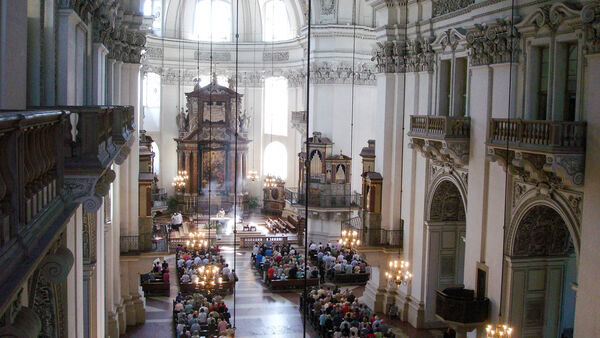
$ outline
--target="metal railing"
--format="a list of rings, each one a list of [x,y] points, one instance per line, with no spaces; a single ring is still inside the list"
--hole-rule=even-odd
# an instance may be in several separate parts
[[[342,228],[351,228],[359,230],[363,228],[363,221],[361,216],[355,216],[357,217],[350,218],[346,220],[342,221]]]
[[[308,193],[308,207],[334,208],[360,206],[361,200],[361,194],[356,192],[349,194],[328,194]],[[286,188],[285,193],[286,201],[294,205],[306,205],[306,192],[299,192],[294,188],[290,189]]]
[[[361,246],[373,246],[382,247],[403,248],[403,229],[396,229],[392,230],[379,228],[364,228],[359,230],[359,236],[362,242]]]
[[[490,122],[490,134],[488,140],[488,144],[499,146],[511,146],[547,152],[576,152],[581,153],[585,151],[586,129],[586,122],[532,120],[510,119],[492,119]]]
[[[470,117],[439,116],[423,115],[411,115],[410,120],[410,131],[407,135],[415,137],[437,138],[441,139],[450,138],[469,138],[470,134]]]
[[[133,254],[133,255],[145,252],[164,252],[168,251],[167,245],[168,241],[168,238],[160,236],[161,237],[156,237],[151,234],[140,234],[138,235],[132,235],[120,236],[120,253],[123,254]]]

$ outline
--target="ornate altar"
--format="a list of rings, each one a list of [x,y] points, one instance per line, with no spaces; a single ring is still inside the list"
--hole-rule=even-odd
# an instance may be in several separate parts
[[[187,107],[187,112],[180,112],[176,119],[179,130],[179,137],[175,139],[177,146],[178,170],[185,170],[190,173],[184,189],[178,193],[183,194],[184,212],[189,213],[199,211],[204,214],[208,208],[210,191],[210,200],[211,214],[221,209],[228,210],[232,206],[234,201],[235,175],[237,166],[237,192],[242,195],[246,194],[245,182],[248,145],[249,141],[247,137],[248,117],[243,111],[236,115],[235,108],[240,108],[242,95],[229,88],[221,86],[216,83],[216,75],[213,74],[212,83],[201,88],[198,82],[191,93],[186,93]],[[237,163],[235,153],[235,139],[236,127],[239,136],[237,142]]]

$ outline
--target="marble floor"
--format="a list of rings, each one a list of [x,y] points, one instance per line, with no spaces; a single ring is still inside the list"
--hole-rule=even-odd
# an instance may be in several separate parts
[[[223,246],[222,253],[229,265],[233,268],[235,256],[235,268],[239,278],[236,288],[235,295],[227,295],[225,301],[232,315],[231,322],[236,328],[236,337],[246,338],[255,337],[282,337],[289,338],[304,337],[303,328],[303,321],[298,306],[300,292],[271,292],[263,286],[258,276],[250,266],[251,259],[249,251],[239,251],[234,254],[232,247]],[[122,337],[174,337],[171,308],[172,300],[177,294],[178,287],[176,279],[172,280],[171,297],[148,297],[146,301],[146,323],[137,327],[129,328],[127,333]],[[395,320],[387,323],[393,327],[397,337],[442,337],[442,330],[417,330],[402,322]],[[308,322],[306,328],[306,337],[317,337]],[[365,287],[351,287],[356,296],[361,296]],[[168,260],[174,262],[174,258],[171,254]]]

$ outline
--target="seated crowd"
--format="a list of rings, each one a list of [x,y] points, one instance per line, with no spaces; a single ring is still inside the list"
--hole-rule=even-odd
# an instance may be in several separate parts
[[[368,267],[365,261],[363,261],[357,251],[353,248],[351,249],[342,247],[341,248],[337,242],[329,243],[325,246],[321,243],[317,244],[312,241],[309,246],[309,253],[311,260],[317,264],[319,271],[321,271],[322,281],[323,282],[326,275],[329,279],[333,279],[336,274],[349,274],[368,273]]]
[[[274,247],[271,243],[267,242],[259,246],[256,242],[253,248],[252,255],[254,266],[261,275],[264,281],[268,283],[274,280],[299,279],[304,278],[305,264],[304,255],[289,244],[283,245],[276,244]],[[319,271],[314,265],[308,262],[306,269],[309,278],[319,278]]]
[[[313,326],[318,332],[320,336],[329,338],[364,337],[368,338],[395,337],[390,328],[364,304],[359,303],[357,298],[348,290],[342,291],[337,288],[331,290],[328,288],[316,288],[308,292],[301,295],[300,304],[302,310],[307,305],[307,314]]]
[[[199,267],[207,265],[215,265],[221,268],[221,276],[224,281],[232,281],[238,279],[235,273],[235,269],[230,269],[224,258],[220,254],[220,250],[219,246],[211,246],[209,249],[203,248],[195,250],[191,250],[181,245],[177,247],[176,253],[177,271],[180,284],[194,283],[197,279]]]
[[[221,296],[211,294],[209,291],[206,296],[198,293],[184,297],[180,293],[173,302],[173,315],[176,328],[176,337],[196,338],[209,336],[230,337],[234,337],[234,329],[231,328],[230,319],[231,315]]]

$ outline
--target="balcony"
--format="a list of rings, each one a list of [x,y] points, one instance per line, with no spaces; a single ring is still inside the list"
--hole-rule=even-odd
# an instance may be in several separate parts
[[[110,183],[115,179],[115,173],[110,168],[110,163],[122,164],[129,154],[133,140],[131,136],[135,128],[133,106],[59,106],[50,108],[69,112],[68,126],[63,137],[66,146],[65,153],[65,193],[71,196],[75,202],[82,203],[85,210],[92,213],[97,211],[102,203],[102,197],[108,193]],[[35,107],[30,109],[48,109]]]
[[[483,298],[479,299],[474,296],[474,291],[460,287],[455,287],[442,290],[436,290],[436,308],[435,312],[436,316],[456,329],[461,327],[461,331],[469,331],[480,326],[489,319],[489,313],[490,303],[488,298]]]
[[[297,130],[302,134],[306,134],[307,116],[307,112],[305,111],[293,111],[291,120],[293,128]]]
[[[521,176],[524,180],[535,183],[546,182],[577,186],[583,186],[586,137],[586,122],[558,121],[547,121],[512,119],[491,119],[487,146],[489,160],[498,162],[507,170],[507,163],[511,173]]]
[[[333,209],[352,208],[357,208],[360,206],[361,194],[355,192],[348,194],[329,194],[309,193],[308,198],[308,204],[309,210],[312,208],[319,208],[324,209],[329,208]],[[285,188],[285,195],[286,201],[295,206],[302,206],[306,205],[306,193],[303,191],[299,192],[297,188]]]
[[[400,225],[399,229],[392,229],[394,230],[384,229],[379,227],[375,228],[364,227],[362,216],[356,216],[341,222],[342,229],[346,229],[358,231],[361,243],[360,247],[376,247],[399,248],[403,248],[403,221]]]
[[[51,244],[64,229],[67,221],[81,203],[86,212],[91,213],[98,211],[116,173],[109,169],[113,160],[126,158],[129,153],[125,149],[134,129],[132,107],[35,107],[24,111],[0,112],[0,191],[0,263],[6,271],[14,271],[13,275],[0,275],[0,303],[3,307],[29,272],[38,261],[39,255],[46,252]],[[88,246],[84,246],[84,250],[93,250]]]
[[[420,151],[425,157],[437,160],[444,163],[449,163],[459,166],[465,166],[468,164],[469,152],[470,128],[470,117],[464,117],[441,116],[419,115],[411,115],[410,120],[410,130],[408,135],[411,139],[410,148]]]

